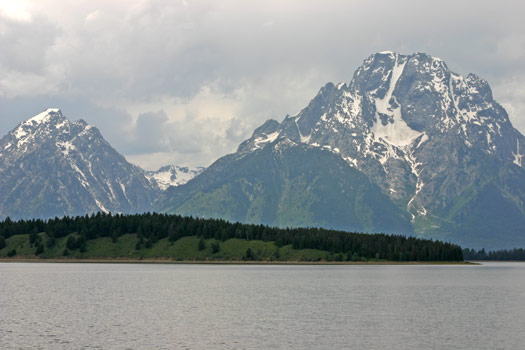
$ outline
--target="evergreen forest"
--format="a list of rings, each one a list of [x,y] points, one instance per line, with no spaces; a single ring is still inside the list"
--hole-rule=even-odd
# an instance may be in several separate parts
[[[521,248],[516,248],[514,249],[508,249],[488,251],[488,252],[484,249],[479,250],[469,249],[464,249],[463,255],[465,260],[482,260],[505,261],[525,261],[525,249]]]
[[[211,259],[221,259],[221,246],[226,246],[225,242],[272,242],[276,250],[271,259],[281,260],[286,259],[278,250],[284,247],[295,250],[313,250],[326,252],[326,255],[317,255],[316,260],[323,259],[342,261],[380,260],[393,261],[462,261],[464,252],[460,246],[454,244],[399,235],[354,233],[317,228],[281,228],[250,224],[233,223],[220,219],[207,219],[166,214],[149,213],[130,215],[103,213],[82,216],[57,218],[46,220],[36,219],[14,221],[8,218],[0,222],[0,256],[15,256],[21,254],[14,248],[10,248],[8,243],[23,235],[28,235],[28,245],[23,249],[31,249],[31,254],[49,257],[53,255],[67,256],[76,252],[87,254],[90,248],[90,243],[98,240],[106,245],[117,245],[120,241],[133,242],[131,256],[141,256],[161,243],[167,246],[172,245],[181,240],[195,239],[195,251],[208,251]],[[263,254],[252,245],[245,245],[246,249],[242,253],[227,257],[233,260],[266,260],[270,258],[268,254]],[[64,248],[60,253],[50,253],[59,242],[63,242]],[[169,259],[175,256],[164,256]],[[98,257],[104,257],[101,252]]]

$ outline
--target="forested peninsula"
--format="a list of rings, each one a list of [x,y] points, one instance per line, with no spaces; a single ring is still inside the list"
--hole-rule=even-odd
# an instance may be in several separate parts
[[[8,218],[0,222],[0,258],[61,259],[74,261],[74,259],[162,259],[172,261],[237,262],[249,261],[272,262],[342,262],[347,261],[382,262],[426,262],[463,261],[463,252],[460,246],[448,243],[398,235],[354,233],[317,228],[281,228],[239,223],[231,223],[221,219],[207,219],[174,215],[151,213],[127,215],[104,213],[81,216],[57,218],[46,220],[36,219],[14,221]]]

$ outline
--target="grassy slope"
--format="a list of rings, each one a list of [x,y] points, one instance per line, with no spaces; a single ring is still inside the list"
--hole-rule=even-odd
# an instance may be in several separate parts
[[[120,237],[116,243],[112,243],[111,239],[106,237],[87,241],[87,251],[82,254],[79,250],[69,251],[69,257],[88,258],[122,258],[143,259],[167,258],[175,260],[243,260],[247,249],[251,249],[255,260],[296,261],[309,261],[334,260],[337,256],[325,251],[309,249],[299,250],[293,249],[290,245],[279,247],[273,242],[251,241],[236,239],[232,239],[222,242],[211,239],[205,240],[206,248],[200,252],[198,245],[199,238],[192,236],[182,238],[173,243],[165,239],[160,240],[150,248],[135,249],[137,238],[136,234],[127,234]],[[16,249],[17,257],[34,257],[36,247],[31,247],[29,241],[29,235],[17,235],[6,240],[7,246],[0,250],[0,257],[5,258],[11,249]],[[39,257],[46,258],[61,258],[66,247],[67,236],[56,240],[54,247],[47,248]],[[217,241],[220,245],[220,251],[213,254],[211,246]],[[45,243],[45,235],[41,236]]]
[[[274,148],[269,146],[241,158],[226,156],[212,165],[200,176],[176,189],[169,189],[162,195],[157,203],[156,211],[209,218],[222,218],[231,222],[241,222],[262,224],[280,227],[318,227],[357,232],[378,232],[410,234],[413,230],[407,213],[399,208],[360,172],[348,166],[342,158],[326,150],[299,145],[274,153]]]

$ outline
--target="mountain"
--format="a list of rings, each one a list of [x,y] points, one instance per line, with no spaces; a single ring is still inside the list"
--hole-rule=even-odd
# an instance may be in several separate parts
[[[151,181],[157,183],[158,187],[162,190],[164,190],[171,186],[178,186],[184,184],[199,174],[204,170],[204,167],[191,167],[183,166],[169,165],[162,167],[156,171],[146,171],[146,177]]]
[[[44,218],[67,215],[82,215],[96,211],[130,213],[150,211],[153,200],[161,192],[156,183],[150,181],[142,169],[130,163],[104,140],[98,129],[81,120],[71,122],[57,109],[48,109],[19,125],[0,140],[0,217],[23,218]]]
[[[504,108],[494,100],[488,83],[473,73],[465,77],[451,71],[443,60],[421,53],[403,55],[391,52],[383,52],[369,56],[357,70],[349,83],[326,84],[312,101],[296,116],[286,116],[281,123],[271,119],[254,131],[252,137],[242,143],[236,153],[223,157],[187,184],[167,190],[157,201],[157,208],[164,211],[280,225],[326,226],[349,230],[413,232],[419,236],[450,240],[470,247],[505,248],[525,245],[525,175],[520,148],[525,144],[525,137],[512,126]],[[357,188],[369,188],[365,204],[362,200]],[[369,221],[361,223],[363,215]]]
[[[315,147],[303,145],[287,146],[280,148],[266,147],[236,159],[235,155],[222,158],[186,185],[167,189],[163,198],[169,198],[169,206],[162,211],[175,212],[185,215],[193,215],[224,218],[228,220],[282,226],[318,226],[335,229],[352,228],[357,231],[382,232],[398,232],[411,233],[411,228],[408,215],[398,208],[373,184],[360,172],[350,167],[339,157],[328,151]]]

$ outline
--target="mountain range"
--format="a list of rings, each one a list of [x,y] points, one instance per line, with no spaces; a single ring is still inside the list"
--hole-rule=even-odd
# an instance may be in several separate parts
[[[126,213],[152,210],[206,217],[218,217],[234,221],[281,226],[317,226],[354,231],[396,233],[447,240],[474,248],[507,248],[525,245],[525,175],[520,148],[525,144],[525,137],[513,127],[504,108],[494,100],[488,83],[473,73],[464,77],[450,70],[443,60],[421,53],[403,55],[391,52],[381,52],[368,57],[356,71],[349,83],[326,84],[304,109],[295,116],[286,116],[282,121],[268,120],[240,145],[235,153],[223,156],[206,169],[166,166],[155,172],[147,171],[129,163],[103,139],[98,130],[82,121],[71,122],[56,109],[50,109],[22,123],[0,140],[0,217],[43,217],[83,214],[100,210]]]

